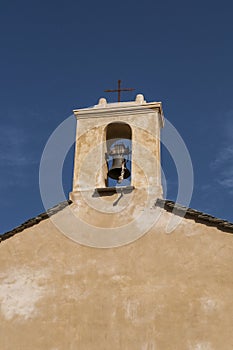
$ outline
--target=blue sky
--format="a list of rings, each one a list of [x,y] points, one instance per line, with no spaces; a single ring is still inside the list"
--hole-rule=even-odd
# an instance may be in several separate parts
[[[166,118],[176,127],[188,147],[194,167],[195,185],[191,207],[233,221],[232,201],[233,197],[233,25],[232,17],[233,9],[232,1],[209,1],[131,1],[117,2],[103,1],[93,2],[71,1],[22,1],[18,2],[8,1],[1,1],[0,10],[0,77],[1,100],[0,109],[1,129],[0,146],[0,203],[1,223],[0,232],[4,232],[44,211],[39,192],[38,170],[41,155],[46,142],[53,130],[77,108],[94,105],[101,96],[107,97],[108,101],[116,101],[117,96],[104,94],[103,90],[114,88],[118,79],[122,79],[124,87],[134,87],[136,92],[124,94],[123,100],[133,100],[136,93],[143,93],[147,101],[162,101]],[[175,199],[177,188],[177,179],[174,165],[168,153],[163,149],[163,166],[168,182],[168,198]],[[64,187],[67,195],[71,187],[73,151],[71,148],[64,165]]]

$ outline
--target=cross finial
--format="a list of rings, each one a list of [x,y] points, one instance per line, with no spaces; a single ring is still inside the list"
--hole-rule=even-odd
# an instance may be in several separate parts
[[[132,88],[121,88],[121,80],[118,80],[118,87],[117,89],[109,90],[104,90],[104,92],[118,92],[118,102],[120,102],[121,92],[122,91],[132,91],[136,89]]]

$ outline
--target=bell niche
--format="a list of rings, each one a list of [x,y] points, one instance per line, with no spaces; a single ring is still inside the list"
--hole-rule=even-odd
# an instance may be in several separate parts
[[[107,150],[106,154],[107,168],[107,187],[122,186],[126,186],[130,185],[131,181],[131,165],[132,143],[132,132],[131,128],[128,124],[121,122],[117,122],[115,123],[111,123],[107,126],[106,131],[106,146]]]

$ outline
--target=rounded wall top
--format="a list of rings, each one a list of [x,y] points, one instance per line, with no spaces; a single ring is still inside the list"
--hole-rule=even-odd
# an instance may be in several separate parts
[[[97,108],[95,107],[100,108],[107,107],[129,105],[142,104],[146,103],[146,101],[143,94],[137,94],[135,99],[134,101],[120,102],[114,102],[108,103],[106,99],[107,98],[102,97],[99,99],[98,104],[93,107]]]
[[[135,101],[137,102],[135,103],[141,104],[147,101],[144,100],[144,95],[142,94],[137,94],[136,97]]]
[[[98,102],[98,106],[99,105],[103,107],[106,106],[107,102],[108,101],[104,98],[100,98]]]

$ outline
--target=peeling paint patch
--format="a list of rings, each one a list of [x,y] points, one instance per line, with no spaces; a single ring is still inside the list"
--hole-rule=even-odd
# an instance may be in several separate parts
[[[201,298],[200,302],[202,307],[205,312],[211,312],[217,309],[217,301],[207,297],[202,297],[204,298]]]
[[[75,266],[70,267],[69,270],[66,270],[65,275],[69,276],[70,274],[70,276],[75,275],[79,272],[86,269],[86,268],[90,266],[91,268],[91,266],[96,267],[96,259],[89,259],[84,263],[86,264],[79,264]]]
[[[72,300],[79,301],[87,299],[90,295],[91,294],[91,290],[86,290],[86,289],[85,285],[78,287],[75,286],[71,284],[67,284],[63,286],[64,290],[63,288],[64,297],[65,296],[67,300]]]
[[[37,312],[36,303],[43,297],[45,289],[43,285],[43,280],[46,276],[44,269],[40,271],[27,268],[21,268],[8,271],[3,278],[0,285],[0,303],[1,311],[5,318],[8,320],[12,319],[15,316],[19,316],[26,320],[27,319],[36,316]]]
[[[199,342],[197,343],[189,346],[189,350],[213,350],[212,346],[211,346],[210,342]]]
[[[148,342],[143,344],[141,350],[156,350],[156,348],[154,342],[150,341]]]
[[[124,300],[123,305],[124,312],[125,316],[125,320],[126,319],[130,321],[134,324],[136,325],[143,324],[154,321],[158,314],[160,314],[162,309],[162,306],[158,305],[153,305],[149,303],[145,303],[145,299],[144,299],[140,296],[139,296],[132,299],[128,299]],[[148,296],[148,301],[150,298],[150,296]]]
[[[128,276],[124,275],[114,275],[111,279],[113,280],[111,281],[122,283],[126,283],[132,279]]]
[[[136,320],[138,316],[138,312],[139,302],[137,301],[132,301],[130,300],[124,303],[125,311],[125,316],[126,318],[132,320],[130,321],[134,321]]]

